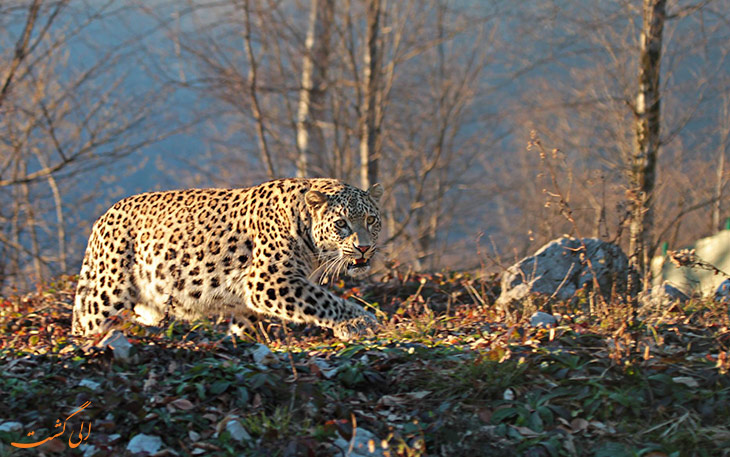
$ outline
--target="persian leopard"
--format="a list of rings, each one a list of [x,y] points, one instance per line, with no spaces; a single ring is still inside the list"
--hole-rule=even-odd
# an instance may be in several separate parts
[[[88,335],[104,331],[106,319],[128,310],[134,313],[125,313],[144,325],[158,325],[167,315],[189,320],[204,316],[232,317],[231,331],[239,335],[258,318],[270,316],[297,323],[311,323],[333,330],[336,337],[346,340],[372,329],[377,323],[376,318],[360,306],[338,297],[319,284],[319,279],[345,271],[354,276],[361,276],[368,272],[381,226],[378,204],[383,188],[377,184],[365,191],[333,179],[281,179],[242,189],[193,189],[145,193],[120,200],[94,223],[79,278],[73,310],[73,334]]]

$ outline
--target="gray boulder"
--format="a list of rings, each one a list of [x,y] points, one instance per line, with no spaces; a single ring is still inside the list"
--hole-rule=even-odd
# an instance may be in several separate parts
[[[630,271],[628,258],[617,245],[594,238],[585,238],[561,237],[541,247],[534,255],[526,257],[505,271],[501,280],[501,294],[497,300],[497,305],[503,308],[521,301],[534,294],[540,294],[561,301],[572,299],[580,289],[592,290],[594,273],[601,293],[607,300],[613,291],[619,294],[626,294],[628,276]]]
[[[715,292],[714,296],[714,300],[726,304],[730,304],[730,279],[725,279],[718,287]]]

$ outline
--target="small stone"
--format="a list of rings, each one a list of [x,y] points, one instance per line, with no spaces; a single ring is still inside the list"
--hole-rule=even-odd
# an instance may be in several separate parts
[[[84,450],[83,457],[94,457],[100,450],[95,445],[91,444],[88,444],[83,447]]]
[[[324,377],[327,379],[331,379],[336,375],[339,370],[339,366],[332,366],[330,363],[323,359],[317,358],[313,362],[319,369]]]
[[[132,438],[128,444],[126,449],[132,453],[145,452],[149,454],[155,454],[163,445],[162,440],[157,436],[139,434]]]
[[[680,290],[667,282],[663,282],[662,284],[652,287],[646,295],[642,295],[641,300],[642,304],[653,306],[659,308],[667,307],[672,304],[677,303],[683,304],[690,300],[688,296]]]
[[[0,425],[0,432],[17,432],[22,430],[23,429],[23,425],[21,423],[12,421],[10,422],[5,422],[1,424]]]
[[[112,349],[115,359],[120,360],[128,360],[132,346],[132,345],[121,331],[116,329],[112,330],[98,343],[97,347],[103,348],[109,347]]]
[[[258,344],[252,352],[253,357],[256,364],[261,370],[265,369],[269,366],[279,363],[279,360],[276,356],[267,346],[262,344]]]
[[[119,434],[112,434],[108,436],[108,442],[111,444],[115,444],[121,439],[121,435]]]
[[[729,304],[730,302],[730,279],[725,279],[718,287],[715,292],[714,296],[714,300],[718,302]]]
[[[533,327],[544,328],[548,328],[557,326],[557,318],[551,314],[546,313],[537,311],[530,318],[530,325]]]
[[[239,420],[236,419],[228,421],[226,425],[226,429],[231,436],[231,438],[239,442],[247,441],[251,440],[251,436],[247,431],[241,424]]]
[[[349,440],[339,437],[332,443],[343,452],[335,455],[347,455],[351,457],[383,457],[385,455],[381,446],[381,441],[378,437],[368,430],[358,427],[355,431],[354,441],[352,447],[352,452],[348,453],[351,444]]]
[[[100,386],[101,384],[97,382],[86,379],[84,379],[80,381],[78,385],[81,387],[86,387],[92,390],[97,390]]]

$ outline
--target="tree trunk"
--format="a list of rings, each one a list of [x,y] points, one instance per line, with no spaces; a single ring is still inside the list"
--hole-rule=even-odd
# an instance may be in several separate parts
[[[297,122],[297,147],[298,151],[297,170],[297,177],[305,177],[314,173],[312,161],[317,153],[320,157],[326,154],[324,139],[318,124],[323,117],[326,92],[326,74],[329,58],[331,29],[334,13],[334,0],[311,0],[311,5],[309,22],[302,65],[302,73]]]
[[[643,22],[640,40],[639,75],[639,85],[635,108],[635,140],[634,149],[630,162],[629,176],[631,208],[629,257],[631,264],[644,279],[644,288],[648,287],[650,276],[648,269],[651,253],[651,232],[653,224],[653,194],[655,183],[657,157],[659,148],[660,116],[660,70],[663,28],[666,17],[666,0],[643,0]]]
[[[376,106],[378,97],[379,85],[380,65],[378,36],[380,24],[381,7],[380,0],[370,0],[367,13],[366,45],[365,49],[362,85],[363,85],[363,99],[361,109],[361,128],[360,149],[361,171],[361,185],[365,190],[378,181],[378,155],[377,146],[379,131]]]
[[[256,122],[256,128],[259,148],[263,162],[266,168],[268,179],[274,179],[277,175],[269,149],[266,137],[266,130],[262,113],[258,97],[257,72],[257,65],[251,42],[251,32],[250,9],[249,0],[245,0],[243,5],[245,22],[244,41],[246,54],[249,61],[249,71],[248,75],[249,83],[249,95],[251,99],[251,106],[253,115]]]
[[[722,202],[724,186],[724,166],[726,150],[728,146],[730,138],[730,97],[726,96],[724,100],[723,109],[723,122],[720,128],[721,141],[718,150],[718,167],[716,177],[715,199],[713,213],[713,227],[715,231],[723,230],[724,226],[721,221]]]
[[[716,183],[715,190],[712,220],[713,226],[713,232],[717,233],[723,228],[720,221],[722,205],[723,189],[724,165],[725,152],[723,148],[719,148],[719,152],[718,165],[716,175]]]

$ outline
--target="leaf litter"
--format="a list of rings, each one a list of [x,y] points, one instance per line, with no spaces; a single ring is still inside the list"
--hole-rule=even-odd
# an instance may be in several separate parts
[[[68,276],[29,295],[0,298],[0,455],[39,455],[10,445],[33,436],[51,436],[55,419],[64,418],[85,401],[92,403],[77,418],[92,425],[89,440],[73,450],[60,437],[39,450],[71,455],[341,456],[346,455],[419,456],[479,455],[578,456],[586,455],[701,456],[730,455],[730,387],[728,353],[730,342],[727,308],[711,302],[696,302],[628,324],[615,316],[596,317],[563,303],[555,328],[530,327],[529,316],[506,317],[493,305],[498,286],[495,280],[451,272],[425,275],[392,274],[379,282],[333,284],[337,293],[366,301],[384,324],[375,337],[343,344],[324,330],[272,322],[248,340],[235,340],[223,333],[226,326],[204,321],[191,324],[175,322],[157,329],[119,323],[129,347],[123,358],[97,343],[102,339],[74,338],[69,335],[74,278]]]

